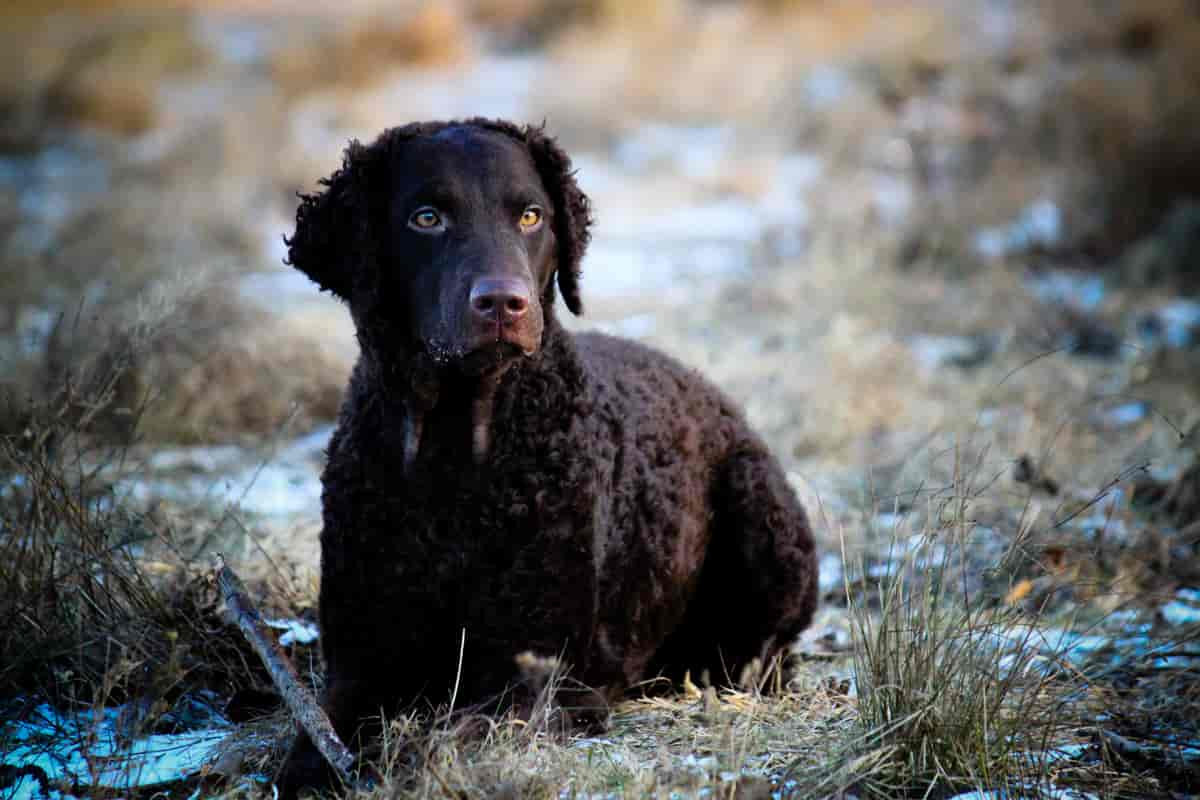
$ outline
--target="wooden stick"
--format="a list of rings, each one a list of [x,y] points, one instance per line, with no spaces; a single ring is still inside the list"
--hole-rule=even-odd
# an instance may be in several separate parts
[[[266,667],[273,682],[280,692],[288,708],[310,737],[316,748],[348,786],[359,786],[352,772],[355,758],[336,733],[328,717],[312,693],[299,679],[289,660],[274,644],[270,630],[266,625],[240,579],[219,554],[213,559],[217,580],[229,613]]]

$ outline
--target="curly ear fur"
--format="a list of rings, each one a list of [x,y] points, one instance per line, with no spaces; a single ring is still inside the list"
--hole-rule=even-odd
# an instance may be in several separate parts
[[[568,309],[578,317],[583,311],[580,283],[582,272],[581,261],[591,237],[590,228],[592,218],[589,198],[582,191],[576,182],[569,157],[542,128],[526,127],[525,140],[537,166],[543,182],[555,205],[554,228],[558,250],[558,285]]]
[[[342,166],[330,176],[319,180],[325,190],[310,194],[299,194],[300,204],[297,209],[295,233],[290,237],[283,237],[289,251],[285,262],[303,272],[322,288],[343,299],[349,299],[362,264],[374,259],[375,249],[372,220],[374,216],[371,199],[383,150],[378,141],[368,147],[353,139],[344,152]]]

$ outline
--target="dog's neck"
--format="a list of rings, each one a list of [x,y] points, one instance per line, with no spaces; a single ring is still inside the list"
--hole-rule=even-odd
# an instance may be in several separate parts
[[[381,400],[390,411],[403,419],[398,445],[405,474],[412,474],[431,424],[438,430],[458,430],[467,432],[472,461],[477,465],[484,464],[492,453],[495,419],[511,410],[513,396],[522,390],[522,377],[545,368],[548,361],[559,368],[574,361],[565,353],[571,351],[568,334],[551,314],[547,314],[541,348],[535,355],[510,361],[498,368],[477,374],[466,374],[453,365],[438,364],[427,353],[381,346],[381,342],[359,339],[365,376],[376,388]]]

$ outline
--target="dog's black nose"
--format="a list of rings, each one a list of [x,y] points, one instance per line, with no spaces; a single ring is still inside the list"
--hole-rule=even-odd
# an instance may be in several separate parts
[[[470,292],[469,301],[473,315],[485,321],[509,324],[517,321],[527,313],[531,302],[530,292],[525,282],[517,279],[505,278],[481,278],[474,283]]]

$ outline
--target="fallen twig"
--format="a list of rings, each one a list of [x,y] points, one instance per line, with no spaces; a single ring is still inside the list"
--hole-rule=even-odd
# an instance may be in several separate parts
[[[231,616],[265,665],[272,680],[290,711],[299,722],[321,754],[348,786],[357,786],[359,782],[352,773],[355,758],[336,733],[328,717],[310,690],[302,684],[291,664],[273,643],[271,634],[240,579],[218,554],[214,560],[214,567],[225,604]]]

